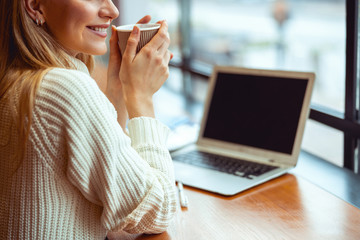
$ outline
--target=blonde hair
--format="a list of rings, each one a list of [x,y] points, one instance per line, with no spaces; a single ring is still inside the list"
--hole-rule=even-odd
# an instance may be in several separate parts
[[[20,159],[24,156],[26,146],[32,121],[32,114],[36,93],[43,77],[49,70],[55,67],[66,68],[74,68],[69,56],[64,48],[52,37],[45,24],[42,26],[37,26],[27,13],[24,5],[24,1],[20,0],[6,1],[0,1],[0,101],[5,101],[13,109],[12,113],[16,128],[18,129],[19,149]],[[93,68],[94,61],[92,56],[84,54],[79,54],[76,57],[85,63],[91,72]]]

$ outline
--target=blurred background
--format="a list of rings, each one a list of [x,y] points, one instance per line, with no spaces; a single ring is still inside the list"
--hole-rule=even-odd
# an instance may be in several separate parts
[[[180,0],[116,0],[121,15],[113,22],[118,25],[135,23],[146,14],[152,15],[152,22],[164,19],[168,21],[171,38],[170,50],[174,53],[175,58],[171,61],[170,76],[164,86],[155,96],[158,117],[171,125],[173,121],[186,117],[194,122],[199,122],[202,114],[202,107],[207,91],[207,80],[213,65],[229,65],[253,68],[272,69],[298,71],[308,71],[316,73],[316,82],[312,99],[312,107],[323,109],[328,114],[343,117],[345,112],[346,46],[346,0]],[[308,152],[327,160],[339,166],[344,166],[344,132],[325,124],[310,119],[307,123],[302,148]],[[108,55],[97,57],[97,61],[106,66]]]

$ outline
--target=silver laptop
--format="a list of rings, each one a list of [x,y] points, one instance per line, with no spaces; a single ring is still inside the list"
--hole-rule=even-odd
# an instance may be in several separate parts
[[[172,153],[176,180],[186,185],[224,195],[233,195],[284,174],[294,167],[297,163],[305,125],[309,112],[310,101],[315,78],[314,73],[251,69],[223,66],[215,66],[210,79],[207,97],[204,107],[204,111],[197,142]]]

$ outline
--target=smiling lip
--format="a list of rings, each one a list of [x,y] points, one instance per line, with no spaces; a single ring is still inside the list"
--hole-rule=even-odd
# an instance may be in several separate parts
[[[88,29],[97,35],[101,37],[105,38],[107,37],[107,33],[106,31],[109,26],[109,24],[101,24],[103,25],[99,25],[87,26]]]

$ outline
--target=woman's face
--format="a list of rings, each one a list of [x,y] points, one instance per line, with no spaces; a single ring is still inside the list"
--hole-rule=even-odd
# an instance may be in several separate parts
[[[83,53],[95,55],[101,55],[106,53],[107,49],[105,41],[107,35],[106,30],[110,25],[112,19],[118,17],[119,12],[112,2],[112,0],[43,0],[40,8],[41,8],[48,28],[57,40],[74,56],[79,53]]]

